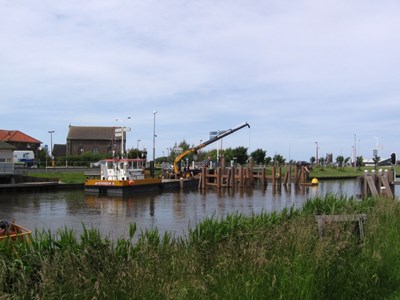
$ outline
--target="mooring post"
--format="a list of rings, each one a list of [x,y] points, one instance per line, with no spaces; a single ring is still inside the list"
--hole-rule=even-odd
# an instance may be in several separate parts
[[[294,177],[294,182],[296,185],[299,184],[299,168],[296,164],[295,168]]]
[[[266,168],[263,166],[261,170],[262,186],[265,186],[267,181],[266,178]]]
[[[369,172],[370,171],[366,170],[365,169],[364,174],[362,188],[362,193],[363,197],[367,197],[368,195],[368,188],[367,177],[369,176]]]
[[[272,183],[275,184],[276,184],[276,169],[275,165],[273,166],[272,167]]]
[[[242,166],[239,171],[240,183],[240,187],[243,188],[244,186],[244,171]]]
[[[208,167],[204,166],[202,168],[202,181],[201,179],[202,187],[201,185],[202,189],[205,189],[207,182],[207,168]]]

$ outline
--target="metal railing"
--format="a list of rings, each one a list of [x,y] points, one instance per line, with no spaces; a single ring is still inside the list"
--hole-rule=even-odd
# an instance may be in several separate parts
[[[15,174],[14,173],[14,163],[4,162],[0,162],[0,174],[5,175]]]

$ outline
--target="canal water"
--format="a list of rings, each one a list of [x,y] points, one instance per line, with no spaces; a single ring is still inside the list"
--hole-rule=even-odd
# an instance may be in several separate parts
[[[38,231],[49,230],[55,234],[58,229],[67,228],[72,229],[79,234],[83,231],[83,226],[98,229],[102,235],[117,241],[118,237],[129,236],[129,223],[137,223],[138,235],[143,230],[157,228],[160,233],[169,232],[176,236],[186,235],[189,227],[193,227],[207,217],[221,218],[229,214],[239,213],[249,215],[264,212],[280,211],[286,207],[300,208],[306,201],[319,195],[323,196],[329,193],[356,197],[360,192],[360,186],[357,180],[320,181],[318,186],[297,187],[293,185],[285,186],[274,186],[270,183],[266,188],[260,187],[241,190],[218,190],[211,188],[203,192],[197,190],[169,192],[157,194],[145,194],[125,197],[85,195],[82,189],[50,192],[20,193],[0,193],[0,219],[13,220],[25,227]]]

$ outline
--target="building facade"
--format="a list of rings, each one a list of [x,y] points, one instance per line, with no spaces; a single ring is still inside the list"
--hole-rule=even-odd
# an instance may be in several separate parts
[[[86,126],[71,126],[70,124],[67,138],[66,151],[67,156],[72,156],[81,155],[85,153],[100,154],[105,154],[110,156],[113,154],[113,150],[117,151],[121,151],[121,137],[116,139],[116,132],[117,127]],[[123,143],[125,143],[125,137]]]
[[[35,155],[39,152],[40,146],[42,142],[18,130],[4,130],[0,129],[0,141],[6,142],[7,143],[15,147],[15,150],[28,150],[32,151],[36,154]]]

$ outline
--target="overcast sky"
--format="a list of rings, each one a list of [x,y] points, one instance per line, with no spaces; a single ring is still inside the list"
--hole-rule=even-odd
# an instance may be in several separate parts
[[[370,159],[374,148],[378,148],[381,158],[388,158],[391,152],[399,151],[400,77],[400,1],[304,0],[276,1],[262,0],[202,0],[128,1],[112,0],[76,1],[72,0],[40,1],[0,0],[0,129],[19,130],[50,146],[50,130],[54,130],[53,143],[65,144],[69,126],[127,126],[132,129],[127,136],[127,148],[143,148],[152,149],[154,116],[156,125],[156,156],[166,155],[170,148],[184,140],[192,146],[208,139],[210,131],[225,130],[247,121],[251,125],[223,139],[223,147],[246,147],[251,152],[259,148],[267,151],[267,156],[281,154],[288,160],[307,160],[316,155],[317,141],[320,157],[326,154],[352,156],[354,145],[358,154]],[[204,149],[215,149],[217,145],[213,144]],[[125,122],[116,122],[117,117]]]

